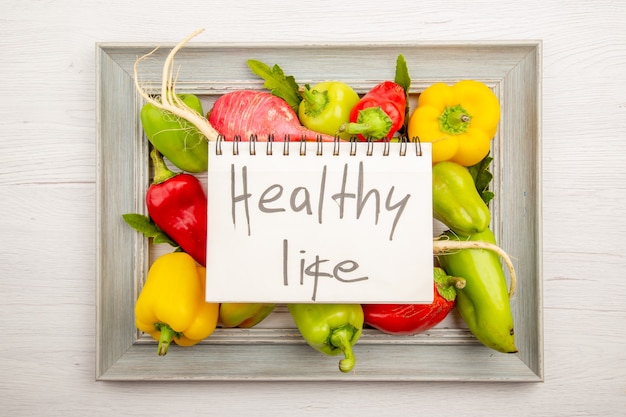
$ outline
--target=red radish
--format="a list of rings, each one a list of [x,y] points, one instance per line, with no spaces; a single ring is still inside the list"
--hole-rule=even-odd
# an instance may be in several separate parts
[[[309,141],[316,141],[320,136],[323,141],[333,141],[335,137],[310,130],[301,125],[297,115],[289,105],[282,99],[268,92],[249,90],[238,90],[220,96],[215,102],[208,116],[209,123],[227,140],[231,140],[238,135],[242,141],[247,141],[254,134],[260,142],[267,140],[268,136],[273,134],[276,141],[283,141],[288,135],[291,141],[299,141],[304,137]]]

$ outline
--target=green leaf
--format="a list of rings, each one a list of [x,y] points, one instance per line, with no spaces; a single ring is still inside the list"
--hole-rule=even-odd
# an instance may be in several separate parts
[[[396,69],[394,81],[397,84],[403,87],[407,99],[407,103],[405,111],[405,121],[400,133],[406,133],[407,128],[410,114],[410,111],[408,103],[408,99],[411,82],[411,79],[408,71],[408,67],[405,59],[403,55],[399,54],[397,58],[396,65]]]
[[[396,69],[394,81],[397,85],[398,84],[403,87],[407,96],[410,88],[411,83],[411,79],[408,71],[408,67],[404,57],[401,53],[397,58],[396,65]]]
[[[258,60],[250,59],[247,62],[252,72],[260,77],[264,80],[264,87],[268,89],[272,94],[285,100],[288,104],[297,114],[299,105],[302,99],[298,84],[293,76],[286,76],[281,68],[276,64],[271,68],[266,64]]]
[[[490,170],[490,165],[493,159],[489,154],[478,163],[472,166],[468,167],[468,169],[474,181],[476,188],[484,202],[488,205],[489,203],[495,196],[494,192],[489,190],[489,186],[493,178],[493,176]]]
[[[154,244],[167,243],[174,247],[180,246],[177,244],[167,235],[147,216],[134,213],[122,214],[124,221],[134,229],[141,233],[148,238],[152,238]]]

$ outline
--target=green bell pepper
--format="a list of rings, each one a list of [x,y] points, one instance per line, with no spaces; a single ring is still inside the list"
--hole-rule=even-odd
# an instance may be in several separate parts
[[[462,317],[475,337],[484,345],[500,352],[509,353],[517,352],[514,339],[514,324],[510,306],[509,296],[505,277],[498,254],[492,251],[484,249],[462,249],[437,256],[440,266],[450,275],[464,278],[466,282],[465,288],[457,289],[456,307]],[[444,233],[450,240],[465,240],[486,242],[496,245],[496,238],[488,227],[485,231],[466,237],[461,237],[450,231]]]
[[[433,217],[442,222],[455,233],[466,236],[485,231],[488,227],[490,222],[490,211],[477,190],[473,179],[468,169],[463,166],[453,162],[446,161],[437,163],[432,167],[432,183]]]
[[[306,127],[311,130],[330,135],[339,135],[340,139],[349,140],[351,135],[345,132],[339,134],[339,127],[349,121],[350,113],[353,107],[358,103],[360,99],[357,93],[349,86],[343,82],[335,81],[320,82],[311,88],[303,87],[299,90],[303,98],[299,105],[298,114],[300,122]]]
[[[352,348],[361,336],[364,320],[364,313],[360,304],[288,304],[288,309],[301,334],[309,346],[322,353],[331,356],[343,353],[345,358],[339,361],[339,369],[345,373],[351,371],[355,364],[355,358]]]
[[[184,171],[195,173],[206,171],[208,167],[208,142],[206,138],[196,127],[186,120],[174,115],[171,112],[159,109],[150,103],[146,103],[141,109],[140,116],[144,131],[148,139],[156,149],[178,168]],[[190,94],[182,94],[177,96],[192,110],[203,116],[203,111],[201,101],[197,96]]]

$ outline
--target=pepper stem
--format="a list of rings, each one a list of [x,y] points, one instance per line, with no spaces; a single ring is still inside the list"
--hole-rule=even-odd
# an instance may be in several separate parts
[[[393,122],[389,116],[378,106],[363,109],[359,111],[356,123],[344,123],[339,130],[341,132],[345,132],[351,135],[360,134],[368,139],[378,140],[387,136],[392,128]]]
[[[439,122],[440,130],[443,132],[454,135],[463,133],[467,131],[471,118],[467,111],[460,105],[453,106],[447,106],[439,117]]]
[[[457,289],[461,289],[465,288],[466,284],[466,280],[464,278],[458,277],[450,276],[447,283],[448,285],[453,286]]]
[[[346,373],[351,371],[355,365],[355,357],[352,348],[351,341],[354,335],[354,329],[343,327],[344,328],[334,329],[330,337],[330,344],[342,350],[345,357],[339,361],[339,367],[340,371]]]
[[[166,181],[171,178],[179,174],[170,170],[167,166],[160,152],[155,148],[153,148],[150,153],[151,158],[155,169],[155,172],[153,180],[153,184],[159,184]]]
[[[328,92],[326,91],[321,92],[319,91],[310,89],[305,87],[300,87],[299,91],[302,96],[305,103],[304,104],[305,114],[311,117],[316,117],[325,110],[329,103]]]
[[[435,267],[433,271],[434,273],[434,279],[436,286],[436,290],[439,295],[448,301],[455,301],[457,294],[457,290],[463,289],[466,285],[466,281],[464,278],[453,276],[449,276],[443,269],[439,267]]]
[[[157,352],[159,356],[164,356],[167,354],[169,346],[171,342],[174,337],[180,337],[180,333],[173,330],[169,325],[162,323],[155,324],[155,328],[160,331],[160,336],[158,344]]]

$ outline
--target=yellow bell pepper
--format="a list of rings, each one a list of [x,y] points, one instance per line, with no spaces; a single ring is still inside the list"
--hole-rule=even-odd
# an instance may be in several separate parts
[[[417,105],[409,120],[408,127],[409,139],[432,143],[432,162],[452,161],[464,166],[471,166],[481,161],[490,152],[490,144],[496,132],[500,117],[500,102],[491,89],[481,82],[470,80],[463,80],[451,86],[444,83],[435,83],[428,87],[419,95]]]
[[[144,285],[135,305],[136,325],[138,329],[151,335],[152,339],[159,340],[157,353],[162,356],[166,355],[171,341],[181,346],[191,346],[196,344],[213,333],[217,325],[219,310],[219,304],[205,302],[206,269],[197,264],[191,256],[184,252],[172,252],[159,257],[150,268]]]

